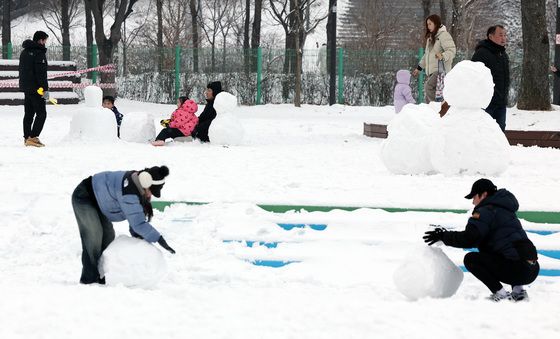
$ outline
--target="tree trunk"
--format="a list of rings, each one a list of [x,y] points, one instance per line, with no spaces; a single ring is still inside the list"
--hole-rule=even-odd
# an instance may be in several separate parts
[[[422,7],[424,15],[424,20],[431,14],[431,10],[432,0],[422,0]],[[424,23],[422,27],[426,26],[425,25]]]
[[[301,16],[301,9],[299,5],[299,0],[294,0],[294,5],[296,21],[295,27],[296,29],[295,50],[294,51],[296,56],[295,73],[295,88],[294,103],[295,107],[301,107],[301,62],[302,60],[300,50],[301,46],[300,45],[301,40],[300,39],[301,31],[303,30]]]
[[[257,50],[260,46],[260,38],[262,11],[262,0],[255,0],[255,4],[253,20],[251,39],[251,47],[253,55],[252,69],[256,71],[257,65]]]
[[[439,0],[440,10],[440,16],[442,24],[445,24],[446,22],[446,15],[447,13],[445,4],[445,0]]]
[[[103,7],[105,0],[84,0],[90,2],[90,6],[95,24],[95,39],[98,45],[100,66],[114,63],[113,62],[113,54],[121,39],[121,28],[123,23],[132,12],[132,7],[139,0],[121,0],[118,6],[115,10],[116,14],[112,25],[110,25],[110,36],[107,38],[104,31],[104,22]],[[101,83],[115,83],[115,72],[102,72],[100,77],[101,79]],[[103,91],[104,95],[116,96],[116,88],[105,88]]]
[[[244,60],[244,64],[245,72],[248,73],[250,72],[250,50],[249,52],[250,44],[250,38],[249,34],[250,26],[250,12],[251,14],[250,8],[251,0],[246,0],[245,9],[245,16],[244,25],[243,40]]]
[[[163,68],[164,55],[163,44],[163,13],[162,15],[163,0],[156,0],[157,23],[157,46],[158,52],[157,50],[158,60],[158,72],[161,72]]]
[[[61,0],[61,33],[62,37],[63,59],[65,61],[71,60],[71,52],[70,54],[71,48],[70,35],[69,31],[70,29],[69,6],[69,0]]]
[[[93,67],[92,57],[93,39],[93,22],[91,10],[90,3],[89,1],[85,1],[85,5],[86,27],[86,43],[87,53],[86,51],[87,57],[87,67],[89,68]],[[91,79],[93,73],[89,72],[87,74],[87,78]]]
[[[2,27],[2,56],[5,60],[8,56],[8,45],[11,41],[11,17],[10,13],[11,9],[11,0],[3,0],[2,4],[3,4]]]
[[[546,0],[521,0],[522,24],[523,52],[522,77],[521,76],[520,92],[517,107],[524,110],[551,110],[550,99],[550,88],[548,79],[549,51],[549,44],[546,19]]]
[[[198,73],[198,53],[199,46],[198,23],[198,12],[197,7],[196,0],[190,0],[189,4],[191,15],[192,42],[193,46],[192,45],[193,61],[193,73]]]
[[[462,0],[452,0],[452,18],[450,30],[450,33],[453,38],[453,39],[458,46],[456,47],[459,47],[459,41],[460,27],[462,20]]]

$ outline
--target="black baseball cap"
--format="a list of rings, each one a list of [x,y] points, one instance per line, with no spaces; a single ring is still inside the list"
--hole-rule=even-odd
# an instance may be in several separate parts
[[[488,192],[489,194],[490,195],[496,192],[497,188],[489,179],[481,178],[473,183],[471,190],[469,194],[464,197],[467,199],[472,199],[475,195],[485,193],[483,192]]]

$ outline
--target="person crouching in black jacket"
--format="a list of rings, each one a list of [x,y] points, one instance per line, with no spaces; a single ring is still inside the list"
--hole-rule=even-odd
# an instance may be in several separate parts
[[[193,131],[191,134],[192,138],[198,139],[202,142],[209,142],[208,130],[212,122],[217,114],[213,106],[215,98],[222,90],[221,82],[217,81],[208,84],[206,89],[204,93],[207,103],[203,111],[198,118],[199,120]]]
[[[464,231],[458,232],[450,231],[440,228],[426,232],[423,238],[429,246],[441,240],[447,246],[462,248],[478,248],[478,252],[470,252],[464,256],[464,262],[466,269],[487,286],[492,293],[489,299],[496,301],[507,299],[516,301],[528,300],[528,295],[523,286],[531,283],[537,278],[540,269],[537,259],[537,250],[528,237],[515,213],[519,207],[518,201],[513,194],[505,189],[498,189],[489,179],[479,179],[473,185],[470,193],[464,198],[473,200],[474,209]],[[512,293],[508,292],[503,288],[502,282],[512,286]]]

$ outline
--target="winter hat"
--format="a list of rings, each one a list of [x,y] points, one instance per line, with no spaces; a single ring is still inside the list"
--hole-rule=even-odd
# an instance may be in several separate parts
[[[182,105],[183,109],[184,109],[189,113],[196,113],[198,109],[196,102],[190,99],[188,100],[186,100]]]
[[[33,40],[35,42],[36,42],[43,39],[47,39],[49,37],[48,34],[43,31],[37,31],[34,33]]]
[[[474,182],[472,186],[471,191],[468,195],[465,196],[466,199],[472,199],[475,195],[485,193],[483,192],[488,192],[489,196],[493,194],[497,191],[497,187],[488,179],[483,178]]]
[[[220,81],[214,81],[216,82],[212,82],[207,85],[207,88],[211,89],[213,91],[213,95],[214,97],[218,95],[222,90],[222,85]]]
[[[158,198],[160,198],[161,194],[161,190],[165,182],[165,177],[169,176],[169,170],[167,166],[155,166],[153,167],[144,169],[140,172],[138,176],[140,183],[143,188],[149,188],[152,194]]]

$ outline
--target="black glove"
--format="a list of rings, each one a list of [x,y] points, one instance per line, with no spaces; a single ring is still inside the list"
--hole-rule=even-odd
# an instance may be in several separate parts
[[[424,241],[430,246],[439,241],[443,241],[444,233],[447,232],[444,228],[438,228],[440,227],[436,228],[432,231],[427,231],[423,237]]]
[[[170,252],[170,253],[174,254],[176,253],[175,250],[170,247],[167,243],[163,237],[164,236],[160,236],[160,238],[158,240],[158,244],[163,248]]]

